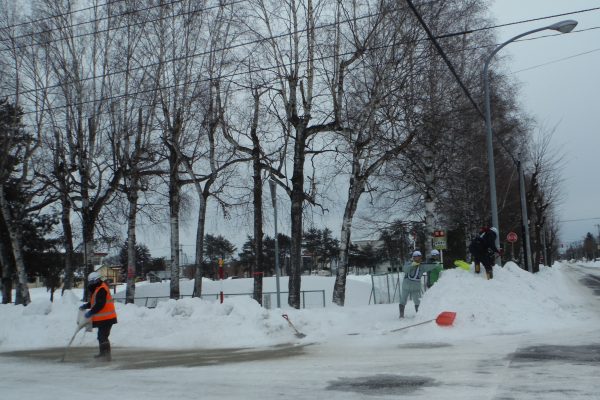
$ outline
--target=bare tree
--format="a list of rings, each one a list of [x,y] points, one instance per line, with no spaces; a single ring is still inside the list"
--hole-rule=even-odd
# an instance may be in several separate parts
[[[122,176],[122,171],[114,157],[114,146],[119,141],[110,135],[113,131],[104,128],[109,120],[109,101],[112,93],[108,78],[111,73],[111,29],[115,20],[111,17],[111,5],[98,4],[84,13],[72,13],[73,5],[69,2],[44,1],[38,4],[38,15],[45,15],[43,24],[44,40],[42,44],[52,71],[53,86],[58,89],[46,101],[53,106],[54,121],[64,121],[52,127],[60,135],[53,146],[64,146],[65,155],[60,157],[56,169],[64,168],[70,176],[63,190],[69,190],[69,199],[63,199],[63,204],[81,214],[82,235],[86,276],[92,271],[91,256],[94,251],[94,236],[103,208],[114,195]],[[64,218],[69,215],[65,211]]]
[[[349,157],[350,168],[348,193],[342,221],[339,260],[332,301],[339,305],[344,305],[346,279],[353,219],[362,194],[368,191],[371,179],[388,162],[395,159],[401,152],[406,151],[417,133],[413,79],[420,59],[420,49],[415,44],[419,34],[411,20],[405,17],[407,11],[400,7],[391,8],[380,2],[374,18],[361,25],[358,20],[348,21],[348,28],[354,40],[353,51],[345,52],[340,39],[344,34],[339,23],[336,35],[336,61],[335,74],[334,109],[346,123],[341,135],[343,147],[342,157]],[[347,68],[360,58],[363,60],[360,70],[350,74]],[[337,15],[357,15],[356,10],[346,10],[340,2]],[[341,53],[350,53],[347,58],[342,57]],[[349,81],[350,90],[344,86]]]
[[[259,22],[253,26],[253,32],[265,46],[264,50],[269,56],[268,63],[276,73],[272,83],[278,97],[275,111],[280,119],[280,125],[290,140],[292,171],[290,189],[291,251],[288,304],[299,309],[301,283],[302,259],[303,209],[305,202],[315,203],[315,179],[310,187],[310,193],[305,193],[305,158],[313,152],[312,146],[319,146],[315,138],[322,133],[340,130],[340,122],[336,119],[339,114],[321,108],[322,104],[314,101],[327,86],[322,81],[316,61],[318,49],[325,45],[317,40],[326,36],[317,36],[317,22],[326,3],[322,2],[288,0],[274,8],[269,8],[267,1],[257,0],[254,17]],[[275,33],[278,28],[285,28],[285,35]],[[282,27],[278,25],[279,17],[286,23]],[[263,30],[256,29],[259,23]],[[285,182],[277,181],[285,187]]]
[[[564,161],[564,153],[552,146],[552,139],[555,128],[546,132],[541,130],[538,136],[534,138],[530,146],[530,165],[528,176],[527,205],[531,222],[530,227],[533,231],[532,240],[533,270],[537,271],[539,267],[539,261],[545,253],[544,244],[547,233],[551,242],[554,243],[554,238],[547,226],[547,222],[552,220],[552,212],[560,203],[563,198],[560,189],[562,178],[560,174]]]

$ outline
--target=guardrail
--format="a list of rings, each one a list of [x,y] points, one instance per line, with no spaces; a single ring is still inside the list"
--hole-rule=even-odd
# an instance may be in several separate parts
[[[325,290],[306,290],[301,292],[301,308],[326,307]],[[135,297],[134,304],[150,308],[155,308],[159,302],[169,300],[170,296],[148,296],[144,297]],[[276,306],[276,300],[277,292],[263,292],[263,307],[270,309],[274,306]],[[206,300],[214,299],[214,301],[218,301],[220,298],[220,293],[215,293],[213,294],[203,294],[199,297]],[[238,296],[246,296],[252,298],[254,293],[225,293],[224,296],[226,298]],[[125,303],[125,297],[113,297],[115,302]],[[285,298],[287,298],[288,292],[280,292],[283,304]],[[191,295],[180,295],[180,298],[189,298],[194,297]]]

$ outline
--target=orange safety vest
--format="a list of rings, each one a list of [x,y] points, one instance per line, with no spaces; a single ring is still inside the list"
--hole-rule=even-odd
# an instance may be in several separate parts
[[[91,316],[92,322],[98,322],[117,318],[117,315],[115,309],[114,301],[110,292],[108,285],[103,281],[95,290],[91,298],[91,306],[94,307],[96,299],[96,295],[101,288],[105,289],[107,293],[106,302],[103,308],[97,313]]]

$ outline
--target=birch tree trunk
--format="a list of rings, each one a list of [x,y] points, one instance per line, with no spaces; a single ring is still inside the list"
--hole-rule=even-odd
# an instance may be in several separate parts
[[[137,177],[134,177],[130,188],[128,188],[128,197],[129,204],[128,223],[127,250],[127,276],[126,299],[126,304],[133,304],[135,300],[135,290],[136,268],[137,259],[136,258],[136,221],[138,201],[138,186]]]
[[[305,198],[304,187],[305,138],[303,126],[297,126],[294,148],[294,154],[290,211],[291,229],[290,264],[290,272],[288,284],[288,304],[296,309],[300,309],[300,300],[302,261],[303,214],[302,210]]]
[[[71,290],[73,286],[75,266],[73,262],[74,247],[73,244],[73,235],[70,218],[71,214],[71,205],[67,198],[61,195],[61,223],[63,231],[63,244],[65,247],[65,269],[62,293],[67,290]]]
[[[19,304],[28,305],[31,301],[27,283],[27,276],[25,264],[24,265],[22,234],[20,224],[14,224],[11,210],[5,196],[4,185],[0,184],[0,208],[9,234],[17,275],[17,296],[15,300],[15,304]]]
[[[340,254],[336,278],[334,286],[333,297],[333,302],[340,306],[344,306],[345,300],[346,279],[348,271],[349,250],[351,241],[351,229],[354,215],[356,211],[360,196],[364,189],[364,182],[351,179],[350,185],[343,218],[340,239]]]
[[[255,129],[253,129],[252,137],[253,143],[252,159],[253,169],[253,179],[254,221],[253,225],[254,231],[254,246],[255,250],[254,271],[254,284],[253,297],[255,301],[262,305],[264,264],[263,263],[263,210],[262,197],[263,193],[262,180],[262,172],[260,152],[260,143]],[[256,108],[258,103],[256,100]]]
[[[170,299],[179,299],[180,295],[179,276],[180,255],[179,254],[180,247],[179,230],[180,187],[177,169],[179,163],[177,162],[171,161],[169,188],[169,202],[170,224],[170,251],[171,255],[170,266],[170,272],[171,276],[170,281]],[[172,155],[170,159],[177,156]]]
[[[204,245],[204,237],[206,217],[207,199],[202,192],[199,195],[199,205],[197,225],[196,236],[195,266],[195,279],[193,295],[195,297],[201,297],[202,293],[202,281],[204,274],[203,267]]]

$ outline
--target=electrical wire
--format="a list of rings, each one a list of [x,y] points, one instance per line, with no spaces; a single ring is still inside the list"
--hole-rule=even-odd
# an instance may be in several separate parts
[[[99,5],[92,6],[80,9],[74,10],[45,17],[29,21],[27,21],[15,24],[8,25],[4,27],[0,28],[1,29],[13,29],[17,27],[28,25],[35,25],[41,22],[46,20],[64,17],[86,11],[120,2],[124,1],[126,0],[112,0],[112,1]]]
[[[116,71],[100,75],[96,75],[78,80],[77,83],[125,73],[158,65],[168,63],[184,60],[209,54],[210,50],[199,53],[148,64],[143,65],[125,70]],[[213,50],[217,52],[243,47],[289,36],[292,34],[306,32],[307,29],[300,30],[266,37],[236,44]],[[460,32],[435,36],[435,39],[466,34],[482,30],[533,21],[556,17],[556,15],[549,16],[515,22],[477,29],[467,30]],[[326,23],[315,27],[314,30],[327,28],[338,25],[342,23],[347,23],[358,20],[378,16],[383,12],[378,12],[358,17],[336,22]],[[567,15],[598,10],[600,7],[596,8],[576,11],[557,15]],[[43,90],[47,90],[75,82],[63,82],[60,84],[47,86]],[[42,89],[32,89],[30,90],[22,91],[21,94],[28,94],[35,90],[40,90]],[[248,0],[240,0],[231,4],[235,4],[247,1]],[[95,34],[104,32],[109,30],[90,33],[88,34]],[[140,23],[148,23],[156,21],[144,21]],[[158,7],[153,6],[140,11]],[[205,8],[205,10],[216,7],[215,6]],[[532,40],[538,38],[530,38],[524,40]],[[96,21],[94,20],[85,22],[88,23]],[[8,51],[8,49],[0,50],[1,51]],[[190,14],[188,13],[179,14],[179,15]],[[437,1],[429,1],[432,3]]]
[[[223,51],[252,44],[257,44],[269,40],[271,40],[291,35],[291,33],[284,33],[286,34],[275,35],[255,40],[221,48],[213,51]],[[128,72],[142,68],[147,68],[161,63],[151,63],[133,69],[106,73],[99,75],[82,79],[76,82],[81,82],[96,79],[103,78]],[[219,76],[216,79],[230,78],[244,74],[268,71],[273,71],[276,67],[266,68],[262,67],[250,71],[238,72]],[[19,92],[22,95],[42,91],[63,86],[65,82],[60,85],[53,85],[38,89],[31,89]],[[184,60],[197,57],[201,55],[205,55],[211,52],[207,51],[170,60],[162,61],[164,63]],[[321,29],[345,22],[346,23],[357,19],[353,18],[354,19],[325,24],[314,28]],[[496,46],[495,44],[487,45],[458,50],[461,51],[467,51]],[[128,93],[127,96],[134,96],[140,94],[148,93],[150,89]],[[95,99],[94,99],[70,105],[80,105],[92,103],[99,101]],[[111,100],[125,97],[125,95],[118,95],[105,98],[102,100]],[[195,84],[212,80],[211,78],[199,79],[190,83]],[[171,85],[169,86],[162,86],[157,89],[172,89],[181,85]],[[556,35],[547,35],[521,40],[534,40]],[[335,56],[323,56],[313,61],[322,61]],[[600,26],[583,30],[571,32],[574,33],[600,28]],[[358,18],[366,18],[374,16],[379,13],[374,13]],[[380,46],[369,50],[391,47],[391,45],[386,46]],[[573,13],[590,11],[595,9],[574,11]],[[537,20],[554,17],[554,16],[535,18]],[[469,92],[470,101],[477,106]],[[35,113],[35,111],[25,111],[24,114],[30,114]],[[67,108],[69,105],[54,107],[57,108]],[[342,53],[342,56],[351,54],[354,52]],[[447,37],[447,35],[441,35],[433,38],[443,37]],[[467,33],[474,30],[467,30],[463,33]],[[521,21],[510,23],[513,24],[520,23]],[[422,39],[417,41],[431,40],[429,39]],[[290,66],[291,63],[283,66],[285,67]],[[530,21],[531,20],[525,20],[521,22]]]
[[[464,84],[445,53],[437,41],[436,37],[433,34],[412,2],[412,0],[405,0],[426,32],[429,38],[448,67],[457,82],[475,109],[482,118],[484,118],[484,115],[479,106],[475,101],[471,95],[471,94]]]
[[[574,58],[585,55],[600,51],[600,47],[595,49],[591,50],[573,55],[566,57],[554,60],[544,63],[529,67],[512,72],[511,74],[514,74],[531,70],[541,67],[549,65]]]
[[[486,27],[463,31],[463,32],[452,33],[439,36],[437,38],[444,38],[467,34],[473,33],[486,30],[494,29],[525,23],[543,20],[553,18],[571,15],[600,10],[600,7],[592,8],[569,12],[542,17],[535,18],[524,20],[501,24],[489,27]]]
[[[221,75],[215,78],[204,78],[185,83],[191,85],[227,78],[233,78],[237,76],[251,74],[261,72],[269,72],[278,73],[274,70],[280,66],[274,66],[269,68],[265,67],[259,67],[255,69]],[[123,98],[127,96],[134,96],[151,92],[153,90],[159,90],[176,89],[184,84],[175,84],[173,85],[156,87],[152,89],[130,92],[126,95],[118,95],[105,97],[103,100],[115,100]],[[58,109],[81,105],[91,104],[101,100],[93,99],[67,105],[55,106],[54,109]],[[450,54],[466,51],[472,51],[484,48],[493,47],[497,46],[497,44],[486,45],[467,48],[450,52]],[[54,85],[40,89],[32,89],[20,92],[21,95],[31,93],[43,91],[52,88],[62,86],[60,85]],[[113,75],[118,73],[108,73],[92,78],[84,78],[79,81],[84,81],[106,77]],[[336,57],[331,55],[314,58],[313,61],[324,61]],[[372,47],[368,50],[378,50],[391,47],[390,45]],[[24,111],[23,115],[35,114],[37,111]],[[340,56],[349,56],[354,52],[339,53]],[[289,67],[294,65],[290,62],[279,67]],[[540,36],[529,40],[533,40],[542,39],[549,36]],[[233,89],[232,92],[241,91],[246,90],[243,88],[239,89]],[[303,60],[298,62],[303,65],[309,61]],[[182,57],[182,60],[188,58],[193,56]],[[321,76],[324,74],[318,74],[315,76]],[[102,114],[103,112],[97,113]]]

